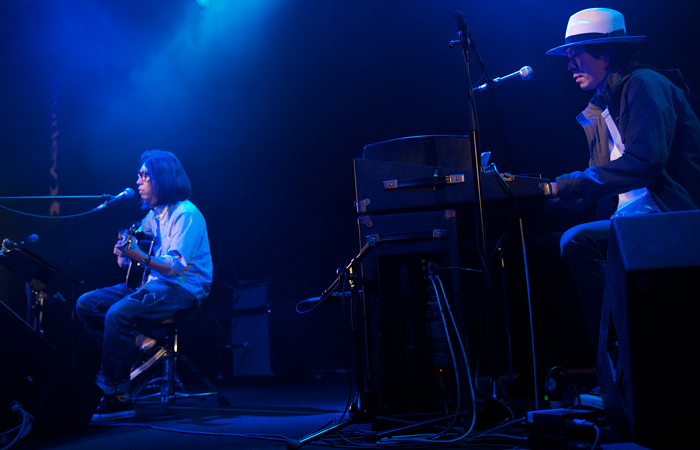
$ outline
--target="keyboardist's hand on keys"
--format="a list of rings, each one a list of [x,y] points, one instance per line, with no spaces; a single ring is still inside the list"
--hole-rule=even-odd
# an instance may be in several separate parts
[[[546,198],[552,198],[557,197],[556,183],[554,182],[551,183],[547,182],[541,182],[537,185],[543,192]]]

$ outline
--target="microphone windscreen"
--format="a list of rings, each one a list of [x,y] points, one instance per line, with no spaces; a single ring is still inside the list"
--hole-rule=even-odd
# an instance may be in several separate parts
[[[525,81],[529,80],[533,77],[534,73],[534,70],[529,66],[524,66],[520,71],[521,79]]]

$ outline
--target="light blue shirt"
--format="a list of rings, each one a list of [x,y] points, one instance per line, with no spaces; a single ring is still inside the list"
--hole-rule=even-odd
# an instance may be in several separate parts
[[[213,268],[205,219],[199,210],[188,199],[172,205],[155,207],[151,210],[142,221],[142,229],[145,234],[155,238],[154,256],[169,261],[172,267],[165,275],[152,270],[147,280],[160,279],[179,285],[194,295],[200,303],[209,293],[212,280]]]

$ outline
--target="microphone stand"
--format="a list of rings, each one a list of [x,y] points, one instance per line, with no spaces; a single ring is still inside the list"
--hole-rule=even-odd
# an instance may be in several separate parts
[[[337,270],[338,276],[336,280],[338,283],[334,289],[329,288],[322,295],[320,301],[325,301],[341,283],[347,280],[351,286],[350,299],[351,323],[355,350],[356,380],[356,389],[355,396],[349,408],[349,419],[324,427],[301,438],[288,441],[285,450],[298,450],[301,446],[318,439],[330,433],[341,430],[349,425],[371,423],[375,420],[377,412],[377,401],[376,396],[371,390],[359,391],[366,385],[365,372],[367,363],[363,360],[362,343],[362,333],[365,314],[363,302],[360,301],[355,271],[357,266],[376,244],[374,240],[369,240],[360,251],[346,266]]]
[[[482,287],[486,318],[486,330],[489,348],[490,358],[491,378],[488,386],[488,396],[499,400],[507,396],[506,392],[501,382],[498,367],[497,349],[495,336],[494,301],[487,264],[484,256],[487,252],[487,240],[485,224],[480,173],[483,169],[480,156],[478,117],[473,93],[470,69],[471,57],[471,52],[477,53],[475,43],[460,11],[455,11],[455,17],[459,30],[459,43],[462,49],[466,67],[467,98],[469,105],[469,110],[467,127],[470,136],[472,169],[474,190],[476,222],[477,228],[477,246],[482,266]],[[452,41],[449,48],[452,48],[457,42]]]
[[[27,307],[27,321],[38,333],[43,334],[42,325],[44,299],[48,296],[44,291],[49,281],[58,278],[65,278],[78,285],[83,285],[82,281],[75,280],[25,248],[19,249],[8,249],[7,245],[27,242],[30,241],[26,238],[21,241],[11,242],[6,239],[2,241],[0,249],[0,265],[4,265],[25,279],[26,283]],[[11,200],[51,200],[74,199],[111,199],[117,196],[107,194],[99,195],[58,196],[10,196],[0,197],[0,201]],[[60,297],[60,293],[56,291],[56,295]],[[47,278],[43,281],[39,277]]]

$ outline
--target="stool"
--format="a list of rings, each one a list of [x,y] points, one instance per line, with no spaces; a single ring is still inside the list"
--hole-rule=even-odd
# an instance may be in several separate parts
[[[178,335],[177,326],[181,319],[192,310],[183,310],[177,312],[174,316],[161,322],[152,328],[155,332],[164,333],[164,338],[160,346],[154,355],[130,372],[132,382],[151,368],[155,371],[156,366],[162,366],[162,375],[160,379],[147,375],[137,384],[132,393],[132,397],[135,403],[154,398],[160,398],[160,415],[169,415],[169,404],[179,398],[217,396],[218,406],[230,406],[229,401],[221,394],[216,386],[184,355],[178,352]],[[177,364],[180,360],[186,364],[210,390],[210,392],[191,394],[186,393],[184,388],[177,375]],[[141,397],[139,395],[143,388],[160,380],[160,387],[159,392]],[[176,384],[182,392],[176,392]]]

